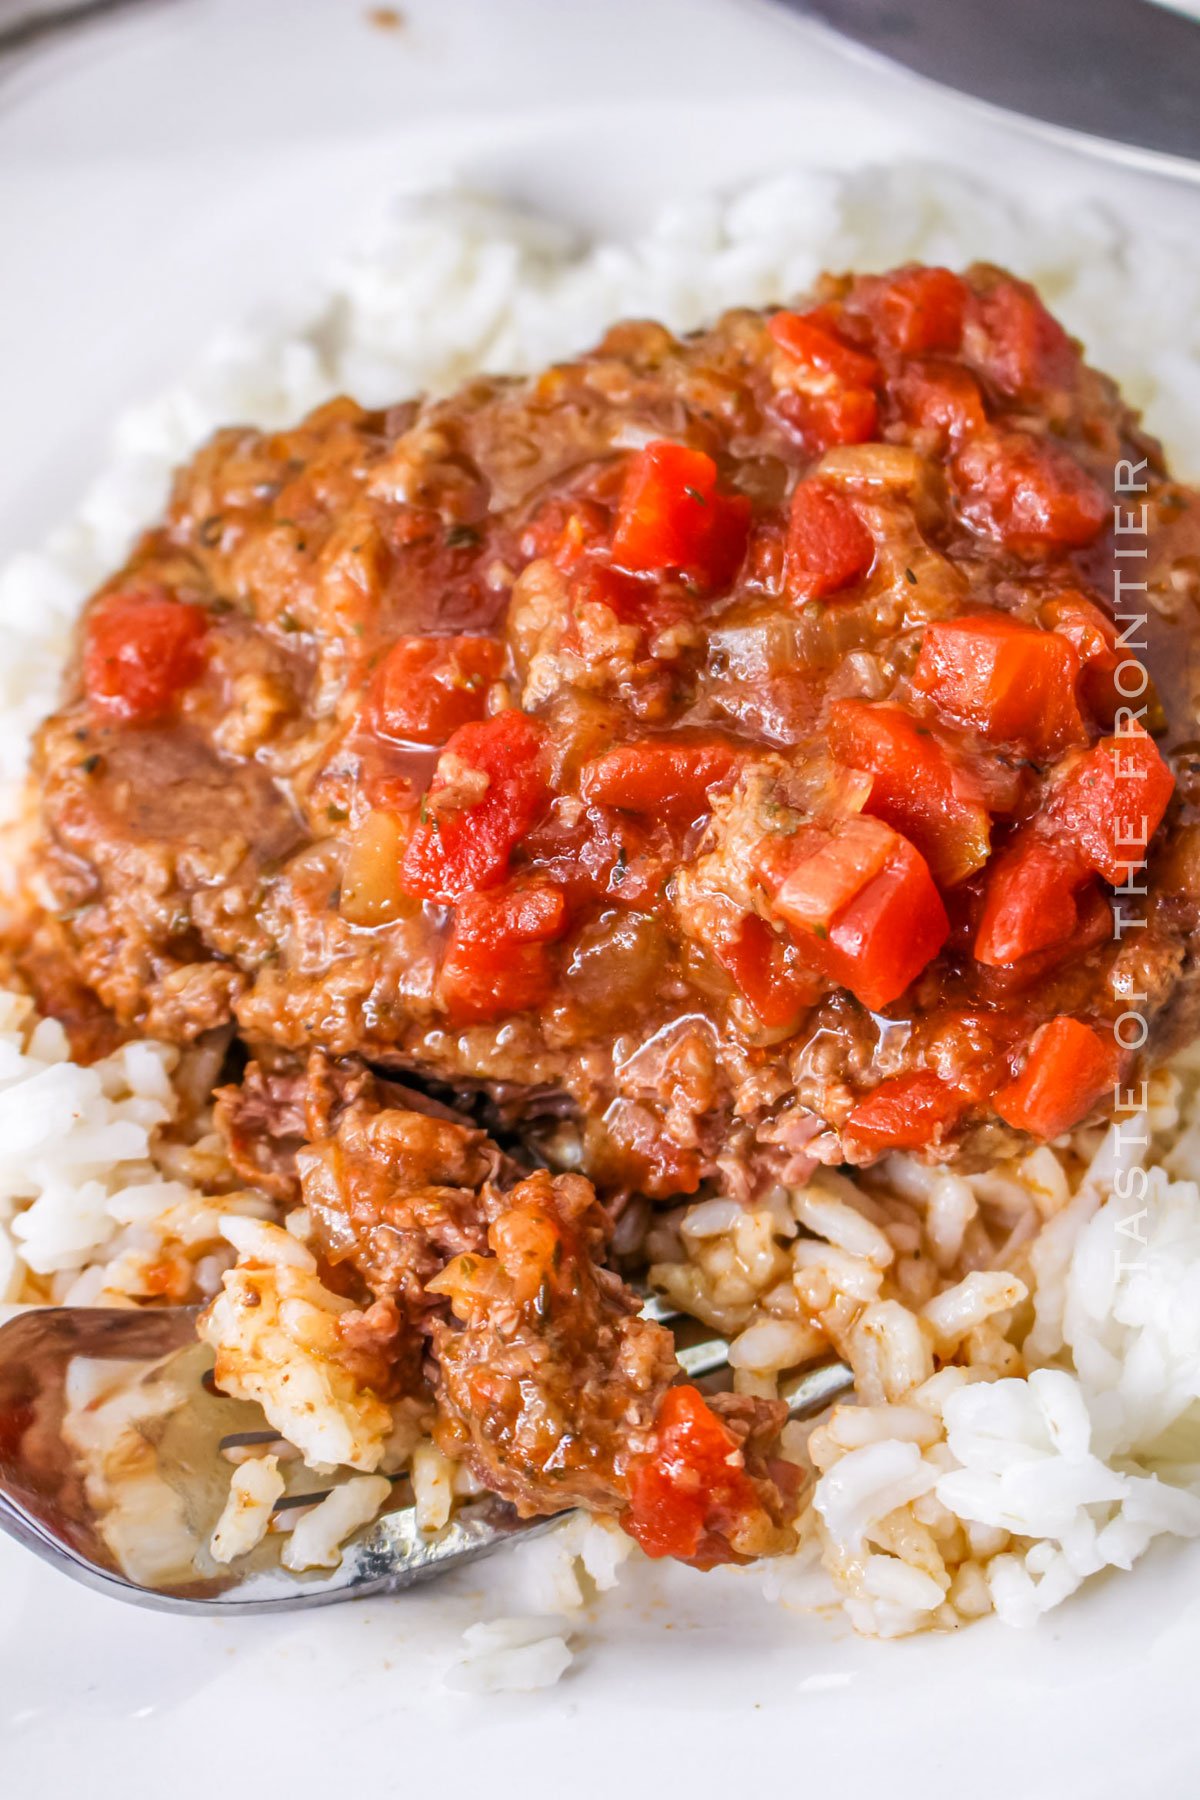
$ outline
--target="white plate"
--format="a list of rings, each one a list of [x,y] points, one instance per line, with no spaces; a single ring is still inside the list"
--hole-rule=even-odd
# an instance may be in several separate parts
[[[1098,197],[1138,215],[1200,208],[1199,197],[1045,145],[902,79],[863,69],[790,21],[737,0],[610,0],[583,8],[537,0],[415,0],[400,33],[383,33],[347,0],[173,0],[0,71],[0,372],[4,442],[0,555],[30,542],[74,504],[117,409],[171,379],[215,326],[314,278],[392,188],[454,172],[606,233],[634,230],[665,199],[791,164],[846,164],[919,153],[1063,198]],[[1200,1661],[1200,1550],[1158,1549],[1131,1576],[1096,1584],[1030,1635],[982,1624],[962,1636],[873,1645],[838,1627],[763,1607],[752,1576],[678,1572],[621,1589],[583,1629],[575,1668],[548,1694],[468,1701],[437,1686],[464,1625],[489,1612],[486,1573],[392,1602],[233,1625],[124,1609],[71,1585],[0,1539],[0,1792],[6,1795],[238,1796],[265,1791],[403,1794],[427,1780],[481,1787],[489,1796],[688,1790],[702,1796],[746,1789],[1012,1799],[1192,1794],[1193,1673]]]

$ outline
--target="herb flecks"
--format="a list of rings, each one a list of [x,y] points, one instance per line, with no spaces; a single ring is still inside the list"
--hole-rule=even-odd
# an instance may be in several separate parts
[[[481,542],[481,534],[477,528],[465,523],[457,523],[448,527],[444,535],[444,546],[450,550],[475,547]]]

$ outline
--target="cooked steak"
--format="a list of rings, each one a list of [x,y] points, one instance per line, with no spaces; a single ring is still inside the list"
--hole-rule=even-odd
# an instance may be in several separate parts
[[[31,914],[19,953],[31,984],[83,1034],[82,991],[122,1027],[184,1041],[231,1021],[265,1074],[227,1115],[245,1168],[286,1186],[298,1131],[285,1074],[313,1049],[500,1097],[510,1119],[536,1093],[542,1150],[614,1193],[688,1194],[717,1173],[738,1192],[827,1160],[866,1163],[894,1147],[981,1154],[1013,1130],[1050,1138],[1107,1103],[1144,1058],[1190,1032],[1198,881],[1195,640],[1200,504],[1167,477],[1158,448],[1026,286],[997,270],[908,268],[884,277],[826,279],[802,309],[734,313],[684,341],[652,323],[620,325],[590,354],[528,380],[477,380],[452,397],[373,413],[339,399],[287,432],[222,431],[179,476],[167,515],[87,608],[63,706],[41,732],[34,777],[41,829],[26,872]],[[256,1108],[275,1112],[274,1147],[247,1145]]]

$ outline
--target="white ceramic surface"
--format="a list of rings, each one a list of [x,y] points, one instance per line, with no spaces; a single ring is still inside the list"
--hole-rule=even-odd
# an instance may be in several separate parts
[[[634,230],[664,199],[789,165],[928,155],[1046,195],[1100,197],[1131,214],[1200,206],[1200,197],[1042,144],[905,79],[862,68],[819,36],[749,0],[408,0],[401,32],[374,29],[357,0],[164,0],[0,71],[0,555],[31,542],[70,507],[102,453],[106,424],[118,408],[171,378],[213,328],[305,283],[357,230],[390,188],[455,172],[606,233]],[[1200,1549],[1160,1548],[1132,1576],[1097,1585],[1028,1635],[985,1624],[961,1636],[879,1645],[761,1604],[752,1577],[680,1572],[620,1590],[582,1630],[575,1668],[549,1693],[472,1702],[438,1687],[463,1625],[490,1612],[485,1574],[404,1599],[276,1620],[200,1622],[125,1609],[66,1583],[0,1539],[0,1792],[6,1800],[90,1796],[398,1795],[474,1788],[489,1795],[730,1794],[760,1783],[773,1794],[1105,1800],[1194,1794],[1194,1684],[1200,1653]]]

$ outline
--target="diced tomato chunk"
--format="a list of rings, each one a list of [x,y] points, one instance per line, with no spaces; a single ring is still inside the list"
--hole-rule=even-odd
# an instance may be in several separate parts
[[[966,767],[957,766],[947,749],[903,707],[845,699],[834,702],[828,717],[829,742],[836,759],[873,777],[866,811],[891,825],[916,845],[929,864],[936,880],[945,887],[962,880],[986,863],[990,845],[989,816],[979,785]]]
[[[810,453],[816,455],[838,445],[854,445],[872,441],[878,434],[878,402],[874,391],[860,388],[831,388],[828,392],[813,394],[800,390],[782,395],[777,408],[786,420],[799,434]]]
[[[709,947],[763,1027],[769,1031],[783,1031],[795,1026],[819,995],[812,977],[789,965],[785,944],[757,914],[747,914],[735,929],[711,940]]]
[[[1116,626],[1100,607],[1076,590],[1068,590],[1054,596],[1043,604],[1040,610],[1040,618],[1047,627],[1060,633],[1073,644],[1082,663],[1115,664],[1119,657]]]
[[[777,400],[783,416],[798,428],[814,454],[834,445],[867,442],[878,433],[878,404],[874,390],[882,376],[876,359],[852,348],[837,337],[831,309],[816,309],[806,314],[779,312],[772,317],[767,328],[784,353],[791,381]]]
[[[1041,1028],[1035,1037],[1019,1076],[993,1096],[993,1110],[1008,1124],[1044,1140],[1056,1138],[1076,1125],[1104,1095],[1111,1093],[1119,1075],[1121,1059],[1114,1035],[1088,1026],[1070,1016],[1060,1015]]]
[[[170,598],[164,589],[155,589],[142,593],[116,593],[100,601],[87,616],[83,662],[84,685],[90,702],[120,721],[147,725],[170,714],[181,692],[196,682],[205,667],[204,642],[210,618],[203,608]]]
[[[883,376],[877,361],[841,341],[832,308],[819,308],[808,313],[776,313],[767,328],[783,352],[788,381],[777,395],[777,408],[815,455],[836,445],[863,445],[880,429],[880,406],[873,392]]]
[[[508,709],[487,720],[462,726],[446,744],[400,865],[400,887],[421,898],[453,903],[465,894],[498,885],[507,873],[511,853],[548,804],[549,790],[542,762],[547,733],[542,725],[522,712]]]
[[[925,631],[913,679],[914,688],[930,697],[941,713],[997,742],[1020,743],[1036,756],[1055,753],[1087,736],[1075,695],[1080,663],[1073,647],[1058,633],[1030,626],[999,612],[931,623]]]
[[[1093,714],[1106,725],[1111,725],[1123,700],[1113,678],[1122,661],[1115,625],[1102,610],[1082,594],[1072,590],[1055,596],[1040,608],[1040,618],[1046,626],[1062,635],[1074,648],[1082,666],[1082,691]]]
[[[393,741],[432,745],[442,745],[458,727],[483,716],[488,686],[498,678],[503,663],[504,647],[497,639],[475,636],[445,638],[403,637],[394,644],[376,672],[371,687],[369,721],[378,734]]]
[[[1010,964],[979,963],[977,969],[980,991],[992,995],[1021,994],[1033,990],[1063,963],[1081,961],[1094,949],[1113,942],[1114,932],[1113,905],[1096,878],[1088,876],[1073,895],[1076,912],[1075,926],[1067,937],[1040,950],[1031,950]]]
[[[961,342],[966,306],[971,293],[964,280],[948,269],[936,266],[913,266],[861,283],[877,343],[887,349],[907,354],[957,350]]]
[[[728,1535],[737,1535],[762,1507],[752,1481],[745,1470],[736,1440],[694,1386],[678,1385],[668,1390],[659,1409],[653,1452],[633,1462],[629,1477],[629,1504],[619,1522],[651,1558],[674,1557],[703,1568],[738,1558]]]
[[[951,473],[964,518],[978,530],[985,531],[1018,553],[1037,556],[1049,549],[1079,548],[1092,543],[1110,518],[1110,498],[1070,452],[1056,443],[1022,432],[989,431],[969,439],[954,459]]]
[[[916,1149],[940,1142],[968,1108],[968,1097],[960,1090],[931,1072],[922,1071],[883,1081],[853,1108],[844,1126],[844,1136],[872,1153],[903,1149]]]
[[[678,443],[661,440],[651,443],[632,460],[623,488],[611,547],[615,561],[627,570],[653,572],[677,569],[702,588],[721,590],[733,580],[746,548],[751,507],[747,496],[719,493],[716,463],[707,454]]]
[[[949,932],[948,917],[925,861],[902,837],[896,855],[832,923],[819,960],[829,975],[874,1011],[887,1005],[905,991],[940,950]]]
[[[770,836],[758,847],[757,867],[772,897],[772,910],[791,925],[824,935],[834,919],[884,868],[895,849],[896,832],[883,822],[864,816],[851,815],[828,826],[805,826],[793,836]]]
[[[923,364],[906,364],[889,383],[889,393],[902,418],[911,425],[940,434],[943,444],[958,445],[962,440],[985,429],[987,421],[982,394],[977,381],[961,366],[952,362],[931,361]]]
[[[988,874],[985,896],[974,947],[975,960],[990,967],[1004,967],[1040,951],[1070,942],[1080,925],[1076,895],[1086,878],[1086,869],[1072,845],[1043,841],[1028,829],[996,859]]]
[[[664,736],[619,746],[588,762],[581,772],[581,793],[588,802],[683,822],[693,821],[709,810],[708,790],[729,775],[740,759],[737,748],[726,740]]]
[[[1147,860],[1149,842],[1161,822],[1174,790],[1174,777],[1152,739],[1135,720],[1118,734],[1103,739],[1056,771],[1055,780],[1043,808],[1042,829],[1056,840],[1063,839],[1076,847],[1087,865],[1115,886],[1127,881]]]
[[[1048,388],[1070,385],[1078,368],[1078,359],[1067,333],[1042,303],[1033,286],[1023,281],[1007,277],[996,280],[986,293],[972,297],[967,313],[973,327],[968,342],[968,352],[974,362],[1002,392],[1012,397],[1037,395]]]
[[[814,479],[800,481],[793,494],[790,510],[786,552],[786,588],[793,600],[821,599],[852,586],[868,573],[874,559],[875,541],[852,501],[827,483]]]
[[[574,567],[584,552],[599,545],[607,536],[608,514],[605,508],[587,497],[568,495],[549,499],[530,520],[521,533],[519,550],[526,559],[548,557],[565,570]]]
[[[1088,881],[1093,873],[1116,885],[1129,881],[1146,860],[1149,845],[1173,793],[1174,779],[1151,738],[1134,722],[1125,730],[1066,760],[1055,774],[1042,807],[990,869],[974,952],[977,961],[998,968],[1080,938],[1098,914],[1088,899]]]
[[[925,860],[911,843],[880,820],[854,815],[831,826],[807,828],[791,839],[770,838],[759,849],[760,874],[770,894],[772,910],[791,927],[807,963],[875,1011],[898,997],[937,954],[950,931],[946,912]]]
[[[457,1022],[485,1021],[537,1007],[548,995],[553,981],[553,966],[547,946],[563,935],[567,922],[567,909],[563,890],[546,882],[532,882],[465,896],[458,905],[439,980],[440,996],[449,1014]]]
[[[616,569],[611,564],[589,557],[582,560],[572,574],[569,587],[572,610],[596,606],[604,606],[623,623],[635,625],[651,633],[685,616],[685,610],[675,603],[664,613],[664,592],[657,582]]]
[[[768,330],[775,341],[800,368],[810,373],[831,377],[844,387],[870,388],[880,380],[880,368],[876,360],[844,343],[831,328],[827,313],[815,311],[805,314],[782,311],[773,315],[768,324]]]

